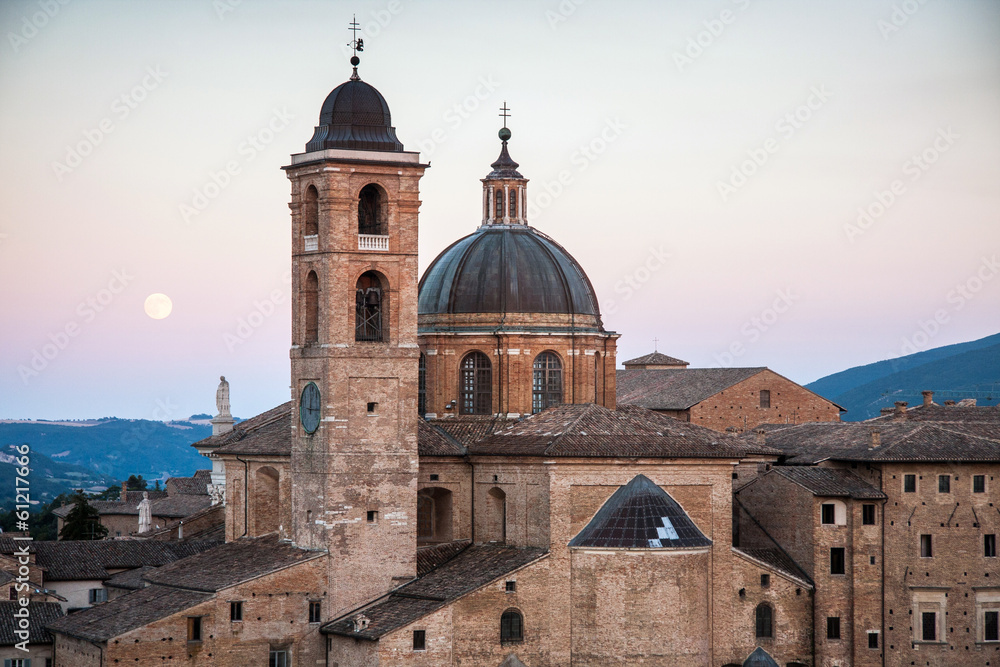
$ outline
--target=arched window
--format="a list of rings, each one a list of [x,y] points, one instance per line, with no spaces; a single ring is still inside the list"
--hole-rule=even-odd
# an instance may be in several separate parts
[[[422,352],[419,357],[418,368],[418,414],[422,419],[427,411],[427,407],[426,367],[426,355]]]
[[[310,271],[306,278],[304,290],[305,327],[304,328],[305,336],[304,341],[306,344],[318,342],[319,326],[319,292],[318,277],[315,271]]]
[[[552,405],[556,405],[562,402],[562,374],[561,363],[557,355],[551,352],[543,352],[536,357],[533,364],[533,396],[532,409],[533,413],[537,413]]]
[[[486,530],[485,541],[504,543],[506,542],[506,493],[498,487],[493,487],[488,493],[486,519]]]
[[[437,487],[421,489],[418,494],[418,510],[417,514],[418,542],[446,542],[452,540],[452,492],[448,489]]]
[[[470,353],[462,360],[460,374],[460,414],[492,414],[492,378],[490,361],[483,352],[475,351]]]
[[[356,341],[373,341],[378,342],[384,340],[383,319],[383,310],[384,296],[381,281],[376,273],[369,271],[361,275],[356,286],[356,328],[355,337]]]
[[[771,606],[766,603],[761,603],[756,607],[755,616],[755,633],[757,638],[773,638],[773,612]]]
[[[303,232],[304,236],[313,236],[318,235],[319,201],[318,196],[318,192],[315,186],[311,185],[307,188],[305,195],[304,210],[304,221]]]
[[[516,190],[511,189],[509,193],[509,216],[511,219],[515,219],[518,217],[517,212],[517,194]]]
[[[279,525],[279,472],[271,467],[267,466],[258,469],[255,473],[252,492],[253,506],[253,528],[252,535],[257,536],[276,531]]]
[[[376,184],[368,184],[362,188],[359,194],[358,209],[358,233],[369,235],[385,235],[386,204],[382,192]]]
[[[501,643],[519,643],[523,642],[523,617],[519,611],[515,609],[509,609],[504,611],[501,617]]]
[[[494,200],[495,204],[495,219],[497,222],[502,221],[504,214],[504,194],[503,189],[499,187],[495,189],[495,196]]]

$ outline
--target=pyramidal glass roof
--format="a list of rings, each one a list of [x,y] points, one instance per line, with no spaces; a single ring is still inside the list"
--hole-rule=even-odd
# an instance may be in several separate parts
[[[761,647],[757,647],[753,653],[749,656],[743,664],[743,667],[779,667],[776,661]]]
[[[625,548],[685,548],[711,546],[712,542],[698,529],[678,503],[666,492],[643,475],[638,475],[626,485],[619,488],[605,503],[583,530],[568,543],[572,547]]]

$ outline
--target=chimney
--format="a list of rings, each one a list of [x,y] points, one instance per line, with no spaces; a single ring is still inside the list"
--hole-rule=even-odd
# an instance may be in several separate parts
[[[894,419],[900,421],[906,419],[906,413],[908,402],[904,401],[896,401],[894,404]]]
[[[870,430],[870,448],[873,449],[880,447],[881,441],[881,433],[880,428],[875,427]]]
[[[766,431],[763,429],[759,429],[755,431],[755,440],[756,444],[761,445],[766,445]]]
[[[933,405],[933,391],[927,390],[921,391],[923,398],[923,406],[926,407]]]
[[[881,408],[880,413],[881,416],[891,415],[894,411],[894,408],[888,407],[884,407],[886,408]]]
[[[120,502],[127,502],[127,483],[123,480],[121,485]]]
[[[944,405],[947,407],[951,407],[955,406],[955,401],[953,400],[945,400]]]

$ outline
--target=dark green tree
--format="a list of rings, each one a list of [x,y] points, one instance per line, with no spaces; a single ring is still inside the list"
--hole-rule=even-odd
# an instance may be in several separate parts
[[[143,490],[147,490],[147,481],[140,475],[130,475],[126,482],[127,489],[131,491]]]
[[[94,540],[103,539],[108,533],[108,529],[100,523],[100,516],[98,510],[89,503],[81,488],[73,497],[74,506],[65,519],[63,527],[59,533],[60,540]]]

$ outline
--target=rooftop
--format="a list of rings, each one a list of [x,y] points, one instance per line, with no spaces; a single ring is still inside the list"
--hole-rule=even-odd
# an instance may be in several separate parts
[[[767,474],[777,474],[808,490],[816,496],[827,497],[848,497],[856,499],[887,499],[886,495],[857,476],[845,470],[826,468],[799,466],[776,466]]]
[[[45,630],[46,626],[63,616],[62,608],[59,603],[51,602],[29,602],[28,609],[28,640],[29,644],[49,644],[53,642],[52,636]],[[0,601],[0,646],[12,646],[23,640],[13,633],[18,627],[18,620],[14,615],[17,610],[21,608],[19,601]]]
[[[763,367],[747,368],[627,369],[616,371],[616,393],[618,403],[638,406],[656,410],[685,410],[767,369]]]
[[[623,362],[623,364],[627,369],[631,366],[688,366],[689,362],[672,357],[657,351]]]

